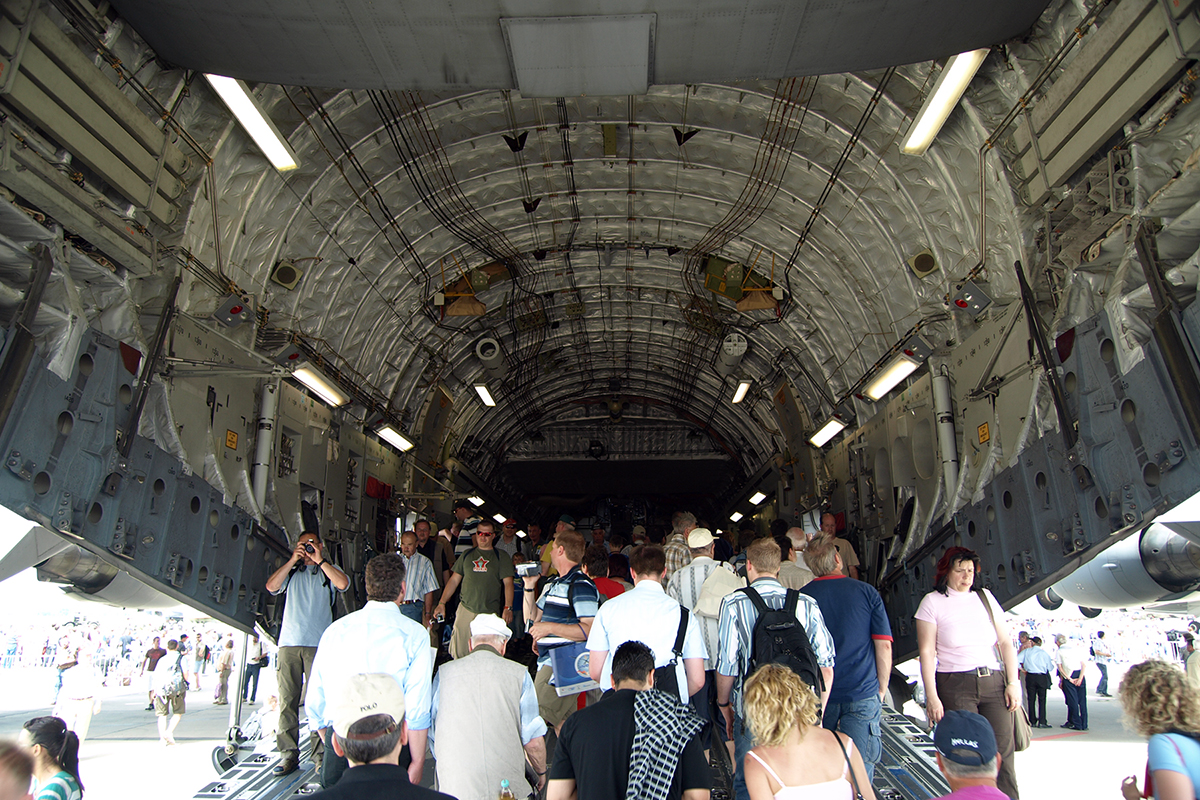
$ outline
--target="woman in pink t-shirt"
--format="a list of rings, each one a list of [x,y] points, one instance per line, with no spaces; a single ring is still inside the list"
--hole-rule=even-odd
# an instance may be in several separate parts
[[[936,724],[948,710],[964,710],[980,714],[989,720],[995,733],[999,758],[998,788],[1014,800],[1018,798],[1015,769],[1012,710],[1021,702],[1015,649],[998,603],[987,590],[973,587],[980,561],[975,551],[956,546],[948,549],[937,564],[934,590],[924,597],[915,616],[921,673],[926,695],[926,711],[931,724]]]

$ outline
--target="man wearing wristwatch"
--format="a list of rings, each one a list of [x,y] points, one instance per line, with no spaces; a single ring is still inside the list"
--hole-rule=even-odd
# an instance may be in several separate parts
[[[349,584],[349,579],[344,572],[325,559],[322,543],[316,533],[306,530],[299,536],[293,555],[266,581],[266,588],[273,596],[286,592],[286,601],[276,657],[280,715],[277,738],[281,761],[271,772],[277,776],[287,775],[296,770],[299,764],[299,707],[304,683],[309,680],[314,656],[323,633],[333,620],[333,608],[337,593],[345,591]]]
[[[511,557],[506,552],[495,549],[495,523],[489,520],[481,520],[475,530],[477,546],[466,551],[458,557],[434,613],[434,618],[444,617],[446,604],[461,587],[460,605],[455,619],[450,646],[451,658],[459,658],[469,653],[470,623],[479,614],[497,614],[507,623],[511,623],[512,615],[514,568]]]

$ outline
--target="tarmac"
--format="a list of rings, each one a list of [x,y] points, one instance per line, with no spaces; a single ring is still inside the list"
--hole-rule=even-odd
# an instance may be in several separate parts
[[[212,763],[212,750],[224,744],[231,706],[212,706],[213,676],[202,676],[202,689],[188,692],[188,709],[175,734],[178,745],[171,747],[159,744],[154,712],[146,711],[147,694],[139,684],[106,688],[100,713],[93,717],[90,732],[81,751],[81,772],[87,800],[125,800],[130,797],[189,798],[218,775]],[[1019,785],[1024,800],[1057,799],[1065,796],[1118,797],[1122,778],[1137,774],[1140,786],[1146,763],[1146,742],[1123,726],[1119,701],[1094,695],[1098,673],[1088,675],[1089,731],[1081,732],[1058,728],[1067,718],[1061,692],[1056,688],[1050,690],[1048,716],[1052,729],[1035,729],[1031,748],[1016,755]],[[13,669],[0,672],[5,690],[0,698],[0,738],[15,738],[26,720],[51,713],[54,669]],[[248,708],[242,718],[262,707],[263,700],[274,691],[274,676],[264,669],[258,695],[259,704]],[[1110,691],[1115,692],[1122,672],[1118,667],[1110,678]],[[425,783],[431,783],[432,759],[427,761]]]

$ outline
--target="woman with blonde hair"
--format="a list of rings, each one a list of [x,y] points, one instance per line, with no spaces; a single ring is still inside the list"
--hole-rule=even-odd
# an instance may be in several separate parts
[[[871,800],[875,798],[862,758],[847,735],[826,730],[820,726],[820,701],[814,692],[795,673],[783,666],[768,663],[755,672],[746,682],[744,696],[745,715],[755,743],[744,763],[745,780],[751,800],[849,800],[857,797]]]
[[[1140,663],[1130,668],[1121,683],[1118,695],[1125,712],[1127,724],[1140,734],[1149,737],[1146,797],[1151,795],[1158,800],[1195,800],[1200,782],[1200,697],[1189,685],[1183,671],[1173,664],[1153,660]],[[1124,780],[1121,787],[1124,797],[1130,800],[1143,796],[1136,786],[1136,777],[1130,776]]]

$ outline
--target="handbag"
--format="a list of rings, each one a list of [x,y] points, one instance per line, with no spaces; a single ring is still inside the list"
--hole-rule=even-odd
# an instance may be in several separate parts
[[[854,796],[855,800],[863,800],[863,796],[859,788],[853,768],[844,745],[841,740],[840,736],[834,731],[830,731],[835,738],[841,750],[847,766],[847,770],[854,790]]]
[[[1018,704],[1013,711],[1014,750],[1019,752],[1028,749],[1032,740],[1032,730],[1025,706]]]

